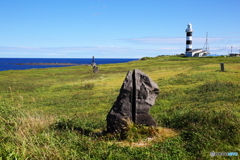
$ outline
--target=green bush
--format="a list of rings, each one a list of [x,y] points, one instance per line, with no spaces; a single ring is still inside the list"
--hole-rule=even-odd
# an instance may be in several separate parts
[[[143,57],[139,60],[144,60],[142,61],[152,59],[155,57]]]

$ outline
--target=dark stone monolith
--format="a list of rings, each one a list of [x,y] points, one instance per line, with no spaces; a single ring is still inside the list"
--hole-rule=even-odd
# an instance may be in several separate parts
[[[132,122],[136,124],[143,124],[147,126],[156,126],[155,120],[148,114],[149,110],[154,103],[159,91],[158,85],[149,78],[146,74],[136,68],[135,70],[128,72],[120,90],[120,93],[116,101],[113,105],[107,116],[107,132],[121,132],[126,130],[129,123],[127,122]]]

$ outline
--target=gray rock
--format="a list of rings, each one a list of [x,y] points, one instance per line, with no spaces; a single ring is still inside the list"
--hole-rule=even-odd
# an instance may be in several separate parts
[[[139,124],[144,124],[148,126],[156,126],[156,123],[154,119],[150,116],[148,112],[151,107],[151,106],[155,104],[155,100],[158,94],[159,94],[159,90],[158,85],[154,82],[144,73],[139,70],[136,69],[135,72],[135,79],[136,87],[135,94],[136,100],[135,119],[133,119],[134,123]]]
[[[98,73],[99,71],[98,67],[97,66],[93,66],[93,73]]]
[[[146,74],[137,69],[128,72],[120,90],[120,93],[116,101],[113,105],[107,116],[107,132],[121,132],[127,130],[128,122],[132,122],[136,124],[143,124],[149,126],[156,126],[155,120],[148,114],[149,110],[154,103],[159,91],[158,85],[149,78]]]
[[[116,101],[113,105],[107,116],[107,132],[117,132],[125,129],[126,126],[127,128],[127,122],[132,120],[132,102],[131,104],[132,98],[132,92],[133,88],[132,79],[132,71],[129,71],[122,85],[119,96],[118,96]]]

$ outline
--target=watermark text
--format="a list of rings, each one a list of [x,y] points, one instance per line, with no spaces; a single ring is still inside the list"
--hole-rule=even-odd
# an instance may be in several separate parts
[[[238,156],[238,152],[212,152],[214,151],[210,152],[210,156],[212,157],[217,156]]]

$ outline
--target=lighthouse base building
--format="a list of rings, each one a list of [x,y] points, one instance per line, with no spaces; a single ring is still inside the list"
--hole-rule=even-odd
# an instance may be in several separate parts
[[[208,53],[209,55],[209,52],[201,49],[195,49],[187,51],[185,53],[186,58],[187,57],[206,57],[207,55]]]

